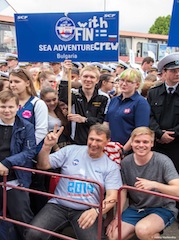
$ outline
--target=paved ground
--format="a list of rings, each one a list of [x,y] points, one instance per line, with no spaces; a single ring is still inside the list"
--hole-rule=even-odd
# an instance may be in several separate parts
[[[179,224],[176,222],[175,221],[172,225],[164,230],[164,233],[161,237],[161,239],[172,240],[179,240]]]
[[[171,226],[165,229],[163,234],[161,235],[159,239],[162,240],[179,240],[179,224],[176,222],[174,222]],[[139,240],[135,237],[134,237],[130,240]]]

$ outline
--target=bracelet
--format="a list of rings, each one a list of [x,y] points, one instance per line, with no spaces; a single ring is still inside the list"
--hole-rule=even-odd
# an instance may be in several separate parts
[[[97,214],[98,216],[99,214],[99,209],[98,208],[94,208]]]

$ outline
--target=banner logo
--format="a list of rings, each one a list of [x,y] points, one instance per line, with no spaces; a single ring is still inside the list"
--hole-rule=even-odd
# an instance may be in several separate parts
[[[56,32],[56,33],[60,40],[61,39],[63,41],[69,41],[74,38],[75,32],[75,26],[74,22],[69,18],[67,17],[63,17],[61,18],[57,21],[55,28]]]

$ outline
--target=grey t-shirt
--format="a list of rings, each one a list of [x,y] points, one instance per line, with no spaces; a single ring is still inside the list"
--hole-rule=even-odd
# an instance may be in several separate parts
[[[54,153],[50,155],[50,163],[53,168],[57,168],[61,167],[61,174],[74,176],[86,179],[98,181],[100,183],[101,183],[105,190],[119,189],[122,184],[119,166],[114,162],[108,158],[105,153],[101,158],[93,159],[88,155],[87,146],[71,145],[65,147]],[[55,190],[55,194],[64,197],[69,197],[70,199],[82,201],[86,203],[97,204],[99,203],[99,187],[95,184],[78,180],[69,179],[65,178],[61,178]],[[62,200],[62,199],[53,198],[48,202],[51,202],[65,206],[75,209],[81,210],[90,208],[89,206]]]
[[[124,158],[121,164],[121,171],[123,183],[133,187],[136,181],[136,177],[142,178],[155,181],[166,184],[170,181],[174,179],[178,179],[179,176],[175,168],[173,163],[170,158],[163,154],[157,152],[153,152],[153,155],[150,161],[146,164],[142,166],[137,165],[134,160],[133,153]],[[149,207],[162,207],[171,210],[176,215],[178,211],[175,206],[175,201],[169,199],[143,193],[134,191],[128,191],[129,195],[129,203],[130,207],[137,209],[141,209]]]

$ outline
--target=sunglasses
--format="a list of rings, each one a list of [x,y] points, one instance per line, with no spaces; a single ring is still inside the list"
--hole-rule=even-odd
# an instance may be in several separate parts
[[[14,73],[17,74],[22,74],[29,80],[30,80],[30,76],[29,76],[27,71],[21,68],[17,68],[19,69],[12,69],[9,74],[9,75]]]

